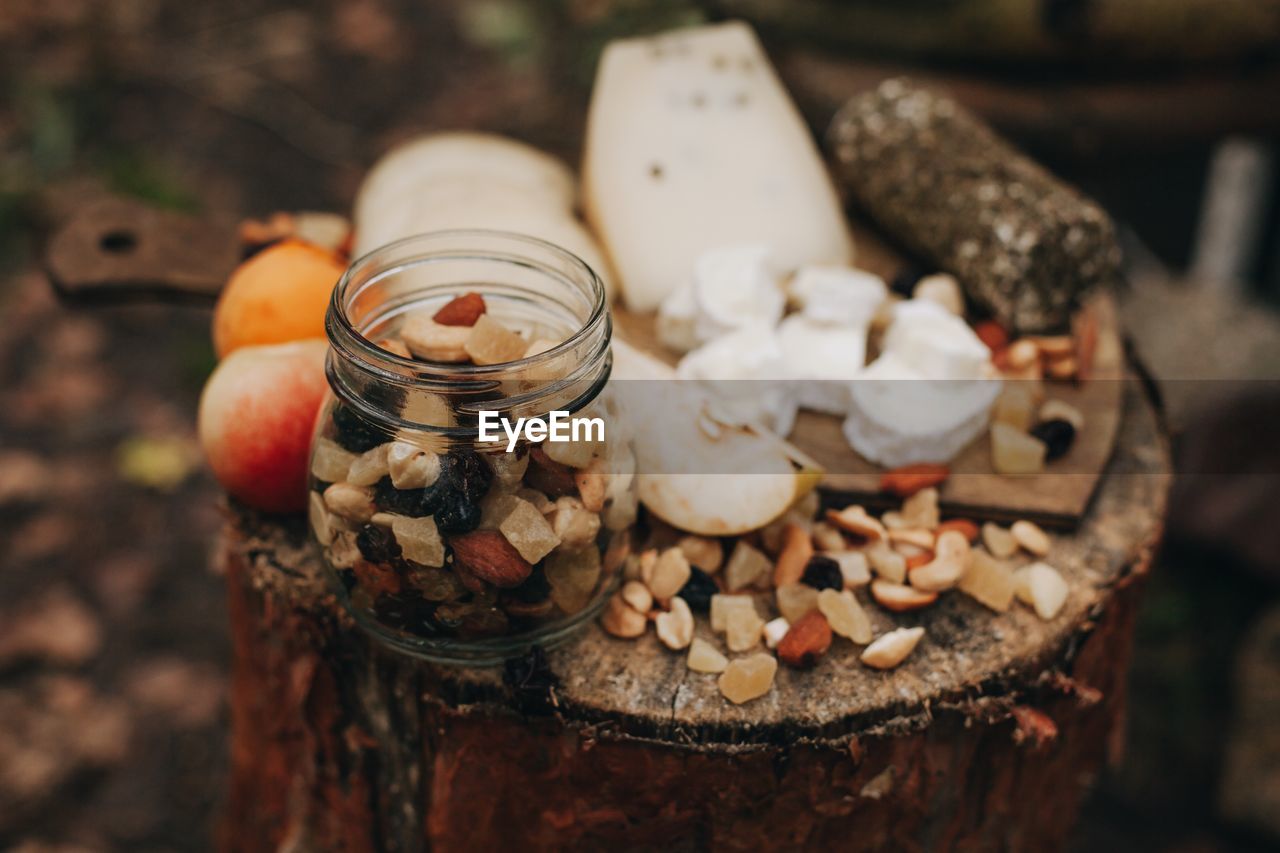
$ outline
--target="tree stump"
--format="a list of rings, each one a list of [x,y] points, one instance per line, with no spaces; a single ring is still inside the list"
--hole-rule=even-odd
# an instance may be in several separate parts
[[[884,674],[859,665],[853,645],[838,643],[813,671],[780,670],[772,693],[740,707],[725,701],[712,676],[688,672],[683,655],[662,649],[651,632],[639,642],[612,639],[594,625],[548,656],[560,685],[546,693],[505,684],[502,670],[440,668],[384,650],[358,630],[331,597],[306,542],[302,519],[282,523],[239,510],[230,512],[223,544],[234,642],[232,780],[222,846],[233,851],[489,849],[518,844],[523,849],[765,849],[797,846],[846,849],[1061,848],[1090,779],[1119,749],[1128,661],[1138,598],[1161,527],[1169,476],[1168,452],[1152,406],[1135,383],[1126,392],[1122,434],[1090,513],[1075,534],[1057,536],[1051,558],[1072,584],[1068,604],[1055,620],[1041,623],[1026,607],[998,615],[955,593],[928,610],[892,619],[872,606],[878,631],[892,624],[927,626],[927,639],[899,669]]]

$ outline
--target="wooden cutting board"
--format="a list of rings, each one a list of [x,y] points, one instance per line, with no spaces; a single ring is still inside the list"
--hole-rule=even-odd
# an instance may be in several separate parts
[[[65,297],[81,302],[106,303],[140,299],[212,302],[240,258],[242,249],[234,223],[160,211],[129,200],[114,200],[85,208],[54,235],[46,251],[46,267],[56,290]],[[952,462],[953,475],[940,489],[944,510],[977,518],[1003,520],[1029,518],[1058,527],[1074,527],[1084,515],[1110,457],[1119,425],[1125,366],[1114,300],[1104,293],[1085,307],[1097,317],[1098,339],[1091,380],[1079,385],[1053,382],[1047,386],[1049,395],[1074,405],[1084,414],[1086,424],[1068,455],[1037,476],[1008,477],[994,474],[985,433]],[[896,498],[878,493],[881,469],[856,455],[842,436],[840,418],[804,411],[799,415],[790,440],[830,471],[821,485],[834,501],[855,500],[877,508],[896,504]],[[890,279],[906,263],[867,226],[854,222],[858,266]],[[630,343],[672,364],[677,357],[657,343],[652,314],[638,314],[614,307],[615,332]]]

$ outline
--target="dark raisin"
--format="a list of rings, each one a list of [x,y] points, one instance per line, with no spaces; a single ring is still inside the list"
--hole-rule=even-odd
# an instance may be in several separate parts
[[[447,485],[459,492],[471,503],[478,503],[486,495],[492,480],[492,470],[477,453],[470,451],[457,451],[450,453],[442,459],[441,481],[447,481]]]
[[[374,613],[379,620],[390,627],[425,637],[437,636],[441,634],[444,627],[435,615],[436,604],[426,600],[414,592],[405,591],[380,595],[374,605]]]
[[[546,600],[550,594],[550,586],[541,568],[535,568],[533,572],[518,586],[507,591],[507,595],[525,603],[536,603]]]
[[[1056,419],[1039,423],[1030,429],[1030,434],[1044,443],[1047,449],[1046,458],[1051,461],[1064,456],[1072,446],[1076,435],[1075,427],[1069,422],[1065,420]]]
[[[446,492],[434,515],[437,528],[444,535],[459,535],[471,532],[478,527],[481,517],[481,511],[479,505],[468,500],[466,496],[458,491]]]
[[[385,562],[392,562],[401,556],[402,549],[396,540],[391,530],[372,524],[367,524],[358,531],[355,539],[358,550],[367,560],[378,563]]]
[[[890,282],[891,292],[904,298],[911,298],[915,286],[925,273],[918,267],[910,264],[900,269]]]
[[[342,584],[348,594],[355,588],[358,582],[356,574],[350,569],[339,569],[336,574],[339,580]]]
[[[690,578],[678,593],[694,612],[704,613],[709,611],[711,598],[720,592],[719,588],[714,579],[706,572],[696,567],[690,566]]]
[[[837,561],[824,555],[813,555],[806,565],[801,580],[805,584],[819,590],[828,589],[842,590],[843,586],[843,574]]]
[[[386,442],[388,438],[381,430],[363,419],[348,407],[342,404],[336,404],[333,409],[331,417],[335,428],[335,441],[345,449],[355,453],[363,453]]]
[[[381,510],[411,517],[422,517],[435,514],[440,502],[440,497],[447,491],[448,485],[437,480],[433,485],[420,489],[396,489],[388,476],[384,477],[375,484],[374,502]]]

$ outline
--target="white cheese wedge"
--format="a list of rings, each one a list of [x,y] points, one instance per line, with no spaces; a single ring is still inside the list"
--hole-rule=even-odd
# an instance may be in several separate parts
[[[620,280],[628,307],[641,311],[654,310],[666,295],[685,282],[698,257],[709,248],[755,242],[772,246],[779,267],[788,271],[807,264],[842,264],[851,261],[852,244],[834,188],[812,137],[781,84],[750,27],[740,21],[612,42],[601,57],[590,107],[583,171],[586,216],[604,243]]]
[[[868,326],[876,312],[889,296],[887,285],[882,278],[871,273],[847,267],[809,265],[800,269],[792,280],[789,289],[793,301],[798,304],[804,316],[816,322],[837,325],[851,325]]]
[[[892,353],[925,378],[942,380],[957,379],[979,379],[990,375],[990,352],[964,320],[932,300],[913,299],[894,305],[893,319],[885,335],[881,352]]]
[[[799,404],[806,408],[831,414],[845,414],[849,406],[849,382],[865,368],[868,318],[859,324],[833,325],[816,321],[805,315],[795,314],[783,319],[777,330],[777,337],[783,356],[786,375],[795,378]]]
[[[999,393],[1001,382],[997,379],[950,380],[929,378],[895,352],[886,352],[865,369],[859,377],[850,383],[850,407],[842,430],[854,450],[872,462],[889,467],[925,462],[947,462],[984,431],[991,406]]]
[[[734,424],[759,424],[780,436],[787,436],[794,424],[798,403],[794,383],[781,380],[789,378],[784,355],[772,324],[756,321],[715,339],[684,356],[677,367],[677,377],[687,380],[696,380],[714,402],[717,419]]]

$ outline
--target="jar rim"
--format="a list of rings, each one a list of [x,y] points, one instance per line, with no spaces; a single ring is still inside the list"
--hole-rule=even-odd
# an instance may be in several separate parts
[[[525,234],[497,229],[444,229],[408,236],[373,249],[351,262],[333,289],[326,317],[326,331],[331,345],[349,357],[355,356],[368,368],[403,381],[405,369],[431,380],[443,378],[477,380],[493,378],[513,369],[525,369],[551,363],[589,339],[609,317],[604,283],[593,268],[577,255],[551,242]],[[584,274],[591,301],[589,314],[580,327],[558,344],[540,353],[495,365],[455,364],[436,364],[398,355],[380,347],[355,327],[348,315],[347,291],[358,274],[394,257],[398,262],[423,261],[431,257],[459,259],[502,260],[505,253],[514,261],[529,263],[533,259],[510,252],[496,253],[481,247],[467,248],[465,240],[473,240],[536,249],[558,259]],[[457,240],[461,245],[434,251],[426,251],[431,244]],[[543,264],[537,264],[543,272],[565,277]],[[420,246],[425,251],[398,255]],[[392,365],[400,370],[388,370],[382,365]]]

